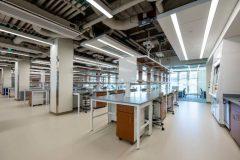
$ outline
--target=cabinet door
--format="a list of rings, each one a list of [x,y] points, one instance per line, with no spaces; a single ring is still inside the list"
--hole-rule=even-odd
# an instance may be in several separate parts
[[[132,114],[124,112],[118,111],[117,114],[117,132],[116,130],[117,136],[121,139],[126,140],[132,143],[134,143],[134,114]]]
[[[235,106],[234,104],[232,105],[231,106],[231,134],[232,136],[239,145],[240,145],[240,112],[238,110],[239,106]]]

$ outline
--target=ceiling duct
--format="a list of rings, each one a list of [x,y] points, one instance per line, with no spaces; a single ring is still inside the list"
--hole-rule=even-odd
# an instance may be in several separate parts
[[[156,17],[155,10],[153,10],[144,14],[140,14],[132,16],[129,17],[129,18],[122,20],[117,20],[113,18],[109,19],[106,19],[101,22],[103,23],[112,29],[119,30],[130,30],[128,29],[134,28],[138,26],[142,26],[148,24],[151,20],[152,18]],[[158,0],[157,2],[156,0],[156,7],[159,13],[162,13],[163,11],[162,0]],[[92,8],[96,14],[101,15],[93,6]],[[128,7],[125,8],[128,9]],[[154,14],[151,13],[155,12],[154,13]]]
[[[20,37],[17,37],[13,39],[14,44],[21,44],[22,42],[26,42],[39,45],[46,46],[50,46],[48,45],[40,42],[29,40],[31,39],[28,39]]]
[[[130,2],[126,1],[128,2],[119,7],[113,10],[112,10],[111,14],[114,15],[115,15],[132,7],[146,0],[131,0]],[[107,17],[103,15],[102,14],[99,18],[95,19],[92,21],[91,21],[83,26],[83,30],[84,29],[88,28],[100,22],[104,21]],[[120,4],[116,2],[115,4],[118,5]],[[94,9],[93,6],[92,8]]]
[[[37,26],[35,25],[32,26],[35,31],[40,34],[48,37],[54,38],[63,37],[63,36],[48,30]]]
[[[5,14],[10,16],[28,23],[30,23],[52,31],[53,32],[60,34],[65,37],[74,39],[75,38],[81,35],[81,33],[76,25],[66,20],[48,12],[27,1],[13,0],[1,0],[0,3],[1,13]]]
[[[133,16],[123,20],[117,20],[113,18],[111,19],[107,19],[103,21],[104,24],[113,29],[118,30],[127,30],[138,26],[139,24],[139,20],[137,15],[135,16]]]

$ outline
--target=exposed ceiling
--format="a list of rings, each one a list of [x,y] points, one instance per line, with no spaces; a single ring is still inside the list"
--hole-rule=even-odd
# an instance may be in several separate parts
[[[57,37],[72,38],[75,44],[75,55],[81,55],[81,56],[93,59],[98,59],[101,61],[116,64],[116,59],[114,56],[106,55],[96,51],[92,51],[79,45],[84,41],[91,39],[102,34],[106,34],[119,41],[125,45],[143,55],[147,54],[146,49],[142,42],[149,40],[155,45],[151,50],[151,56],[156,58],[161,57],[170,57],[176,55],[162,29],[156,20],[156,15],[163,12],[163,13],[195,1],[196,0],[183,0],[179,1],[171,0],[164,0],[156,6],[157,3],[153,0],[146,1],[144,0],[102,0],[111,10],[116,12],[113,19],[116,22],[124,22],[126,23],[134,17],[138,17],[138,23],[135,23],[134,27],[122,29],[124,30],[114,28],[109,21],[107,23],[105,17],[95,11],[90,4],[83,0],[2,0],[0,3],[0,25],[9,28],[37,37],[44,39],[53,39]],[[31,59],[38,59],[49,60],[49,47],[32,41],[21,39],[15,35],[2,32],[0,32],[0,47],[6,50],[10,49],[14,52],[29,53]],[[3,56],[9,58],[29,58],[24,56],[12,54],[0,54]]]

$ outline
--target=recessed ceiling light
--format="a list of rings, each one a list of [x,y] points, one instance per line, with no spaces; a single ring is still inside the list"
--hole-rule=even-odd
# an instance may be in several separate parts
[[[113,16],[110,12],[112,11],[103,3],[99,0],[87,0],[87,2],[88,2],[96,8],[106,16],[109,18],[112,18]]]
[[[97,39],[98,41],[109,46],[118,50],[129,55],[134,57],[134,55],[119,48],[101,39]]]
[[[212,0],[211,3],[211,4],[208,17],[205,31],[202,45],[200,55],[200,59],[204,58],[203,57],[207,42],[207,41],[210,31],[214,17],[214,16],[216,12],[217,7],[219,0]]]
[[[175,30],[176,33],[181,47],[185,60],[189,60],[188,59],[186,51],[183,40],[181,32],[178,21],[176,13],[172,14],[171,15],[171,19],[173,23]]]
[[[118,55],[103,49],[92,45],[87,43],[88,44],[84,44],[87,46],[100,51],[104,52],[119,58],[124,58],[122,56]]]

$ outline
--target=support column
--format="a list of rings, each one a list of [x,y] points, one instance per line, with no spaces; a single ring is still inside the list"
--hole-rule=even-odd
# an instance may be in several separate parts
[[[96,90],[100,90],[101,83],[100,79],[101,81],[101,76],[100,78],[101,74],[100,71],[96,71],[96,79],[97,85],[96,86]]]
[[[18,94],[22,91],[29,90],[30,88],[30,60],[20,60],[17,62],[15,62],[15,99],[17,100],[21,99],[20,94]]]
[[[147,69],[147,92],[151,92],[151,69],[149,66]]]
[[[142,74],[143,70],[142,72],[143,66],[142,65],[138,65],[138,81],[141,82],[142,82]]]
[[[12,86],[11,83],[12,85],[11,80],[11,68],[9,67],[4,67],[3,70],[3,79],[2,77],[3,81],[3,88],[10,88]]]
[[[0,68],[0,94],[2,94],[3,86],[3,79],[2,81],[3,75],[3,70],[4,69]]]
[[[63,114],[69,112],[73,110],[72,100],[73,102],[73,58],[74,52],[73,41],[70,39],[66,39],[58,38],[60,39],[55,39],[54,43],[55,44],[51,46],[50,51],[51,70],[50,81],[50,87],[51,91],[50,96],[50,112],[57,115],[59,114]]]
[[[42,70],[41,73],[40,77],[41,75],[40,79],[41,87],[43,90],[45,86],[45,75],[46,75],[44,70]]]

